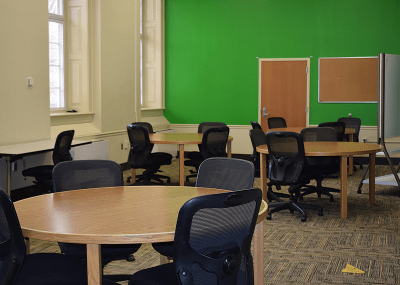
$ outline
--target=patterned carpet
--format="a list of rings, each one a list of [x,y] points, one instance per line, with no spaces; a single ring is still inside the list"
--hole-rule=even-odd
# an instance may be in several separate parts
[[[323,197],[319,200],[315,194],[306,197],[305,202],[322,206],[324,211],[324,216],[318,216],[315,211],[307,210],[308,217],[306,222],[301,222],[299,215],[284,211],[273,214],[271,220],[265,220],[264,246],[265,250],[264,274],[265,278],[265,284],[399,284],[399,251],[400,191],[394,187],[376,185],[376,204],[371,207],[368,201],[368,185],[363,185],[362,194],[357,194],[357,186],[365,170],[357,170],[354,175],[348,177],[348,219],[340,219],[340,212],[339,193],[333,193],[335,201],[331,203],[328,198]],[[109,264],[104,270],[104,274],[131,274],[138,270],[159,264],[159,257],[149,244],[144,244],[135,255],[136,262],[116,261]],[[32,253],[41,252],[59,252],[58,244],[50,242],[33,240],[31,244]],[[178,185],[178,161],[174,160],[171,165],[162,167],[163,174],[171,176],[172,184]],[[342,271],[348,264],[365,272],[363,273],[343,273]],[[339,179],[325,179],[323,185],[339,188]],[[376,172],[378,176],[390,173],[388,166],[377,166]],[[259,188],[260,182],[256,177],[254,186]],[[124,171],[124,176],[128,177],[131,171]],[[124,281],[119,284],[128,284]]]

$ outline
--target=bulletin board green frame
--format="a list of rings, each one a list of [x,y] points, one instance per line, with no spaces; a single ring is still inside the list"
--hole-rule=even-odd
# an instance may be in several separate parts
[[[378,99],[378,57],[338,57],[336,58],[319,58],[319,79],[318,86],[319,90],[318,95],[318,101],[321,103],[377,103]]]

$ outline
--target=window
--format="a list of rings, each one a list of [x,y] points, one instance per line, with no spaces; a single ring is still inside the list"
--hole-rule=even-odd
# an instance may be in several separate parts
[[[147,0],[141,2],[141,43],[140,54],[141,60],[140,64],[141,74],[141,99],[142,109],[162,109],[165,107],[164,98],[164,0]]]
[[[48,0],[49,26],[49,72],[50,104],[50,110],[65,110],[65,99],[64,84],[65,80],[64,73],[64,26],[65,22],[64,21],[63,0]]]

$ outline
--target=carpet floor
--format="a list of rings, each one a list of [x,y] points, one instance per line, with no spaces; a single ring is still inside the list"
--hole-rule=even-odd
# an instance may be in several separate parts
[[[371,207],[368,201],[368,185],[363,185],[361,194],[357,194],[357,186],[365,170],[358,169],[353,175],[348,177],[348,219],[340,219],[340,193],[333,193],[335,201],[329,203],[329,198],[325,197],[318,198],[315,193],[304,198],[304,202],[321,206],[324,212],[324,216],[318,216],[316,212],[311,210],[306,211],[308,216],[307,222],[301,222],[299,214],[283,211],[273,214],[271,220],[265,220],[264,247],[265,252],[264,269],[264,284],[399,284],[399,271],[400,245],[399,241],[400,203],[400,190],[396,187],[376,185],[376,203]],[[135,262],[119,261],[110,262],[104,269],[104,274],[132,274],[139,270],[159,264],[159,257],[149,244],[143,244],[138,252],[134,254]],[[31,240],[31,252],[60,252],[58,245],[52,242]],[[178,160],[173,160],[171,165],[162,167],[163,175],[171,176],[171,185],[178,185],[179,181],[178,173],[179,165]],[[339,179],[324,179],[323,185],[339,189]],[[388,174],[391,170],[386,166],[376,166],[377,176]],[[342,272],[346,267],[351,266],[362,271],[361,273],[352,273]],[[253,187],[260,187],[260,180],[256,178]],[[124,171],[125,179],[130,175],[130,171]],[[189,168],[185,166],[185,175],[189,174]],[[186,185],[195,185],[193,180]],[[126,280],[119,284],[128,284]],[[282,189],[283,193],[288,189]]]

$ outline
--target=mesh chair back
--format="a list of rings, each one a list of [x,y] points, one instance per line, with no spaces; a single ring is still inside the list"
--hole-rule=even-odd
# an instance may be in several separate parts
[[[234,191],[252,188],[254,179],[254,167],[252,163],[248,161],[240,159],[220,157],[206,159],[202,162],[199,168],[196,183],[196,187],[201,187],[221,189]]]
[[[270,161],[269,166],[269,179],[276,184],[288,185],[297,183],[300,177],[302,170],[305,165],[305,154],[303,140],[300,134],[292,132],[268,132],[266,135],[266,143],[268,147],[269,157]]]
[[[229,135],[229,127],[220,127],[218,128],[212,128],[206,129],[203,135],[202,142],[200,150],[203,159],[214,157],[227,157],[226,148],[227,142]]]
[[[268,124],[268,128],[270,129],[277,128],[285,128],[287,127],[285,119],[281,117],[271,117],[267,119]]]
[[[151,124],[147,122],[135,122],[130,125],[137,125],[145,127],[148,131],[149,134],[155,133],[154,132]]]
[[[74,130],[68,130],[70,131],[65,131],[60,133],[57,137],[54,148],[52,156],[53,161],[54,165],[55,165],[60,162],[67,161],[71,161],[72,157],[70,153],[71,146],[74,135]]]
[[[137,125],[145,127],[148,131],[149,134],[153,134],[154,132],[151,124],[147,122],[135,122],[130,125]],[[151,150],[153,149],[154,145],[155,144],[151,144]]]
[[[206,130],[210,128],[221,127],[226,127],[228,126],[224,123],[220,122],[203,122],[199,124],[198,129],[198,133],[204,133],[205,131]]]
[[[25,245],[23,235],[15,209],[9,196],[4,191],[0,189],[0,284],[14,284],[25,258]]]
[[[353,141],[355,142],[359,142],[359,134],[361,126],[361,119],[357,118],[342,117],[344,118],[340,118],[336,121],[340,122],[344,122],[345,124],[345,128],[351,128],[355,130],[355,132],[353,135]],[[348,142],[349,140],[349,135],[346,135],[345,133],[344,137]]]
[[[106,187],[123,186],[123,174],[121,168],[117,162],[106,160],[79,160],[77,161],[63,162],[56,165],[53,170],[54,192],[58,192],[82,189]]]
[[[147,128],[142,126],[136,125],[128,125],[127,130],[131,148],[129,154],[128,161],[133,168],[140,168],[144,166],[149,155],[152,149],[152,145],[150,144],[149,135]]]
[[[236,284],[254,284],[253,262],[250,250],[251,242],[261,202],[262,191],[258,189],[249,189],[232,193],[225,193],[203,196],[194,198],[185,203],[179,211],[174,240],[174,265],[176,274],[181,284],[205,284],[209,285]]]
[[[335,129],[331,127],[318,127],[316,128],[306,128],[301,130],[300,134],[302,137],[304,142],[328,141],[337,141],[337,133]],[[333,164],[337,165],[340,161],[340,159],[332,157],[306,157],[308,165],[329,165]]]
[[[260,167],[260,155],[256,150],[256,148],[257,146],[266,144],[266,137],[264,133],[261,129],[253,129],[249,131],[249,133],[250,137],[253,148],[253,153],[251,156],[256,169],[259,169]]]
[[[337,133],[337,141],[343,141],[344,137],[345,127],[345,123],[343,122],[326,122],[318,125],[318,127],[331,127],[335,129]]]
[[[261,130],[262,129],[260,124],[258,122],[252,121],[251,120],[251,125],[253,129],[260,129]]]
[[[337,139],[336,131],[334,128],[330,127],[319,127],[317,128],[306,128],[302,130],[301,130],[300,134],[303,138],[303,141],[308,141],[306,142],[315,141],[336,141]]]

